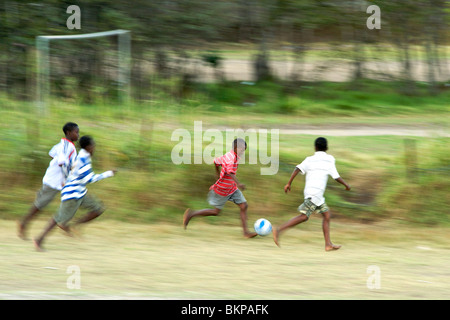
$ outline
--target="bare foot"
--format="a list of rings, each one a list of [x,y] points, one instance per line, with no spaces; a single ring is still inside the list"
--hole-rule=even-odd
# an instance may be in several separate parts
[[[326,245],[325,247],[325,251],[332,251],[337,250],[342,247],[340,246],[342,245],[336,245],[332,244],[330,245]]]
[[[35,239],[33,241],[36,251],[42,252],[46,251],[41,247],[41,241],[39,241]]]
[[[68,226],[58,225],[58,227],[64,231],[66,235],[70,237],[74,237],[74,235],[71,228]]]
[[[22,239],[23,240],[27,240],[27,238],[25,234],[25,229],[24,225],[20,222],[17,222],[18,232],[18,237]]]
[[[248,232],[248,231],[244,233],[244,237],[247,238],[252,238],[258,235],[257,234],[256,232]]]
[[[183,223],[184,229],[187,229],[187,226],[191,218],[191,209],[189,208],[184,212],[183,219]]]
[[[279,233],[278,228],[273,228],[273,237],[275,244],[279,247],[280,247],[279,240]]]

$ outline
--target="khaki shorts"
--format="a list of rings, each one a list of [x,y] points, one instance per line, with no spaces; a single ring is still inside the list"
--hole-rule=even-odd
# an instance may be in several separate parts
[[[222,196],[218,194],[213,190],[210,190],[208,194],[208,203],[218,209],[222,209],[227,201],[231,201],[235,203],[235,204],[239,204],[247,202],[247,201],[242,193],[238,188],[235,192],[227,196]]]
[[[81,199],[73,199],[62,201],[58,212],[54,217],[55,222],[59,225],[66,225],[73,217],[79,208],[87,209],[90,212],[94,211],[99,214],[103,213],[105,209],[103,203],[95,197],[91,195],[87,194]]]
[[[61,191],[50,187],[50,186],[43,184],[41,189],[37,192],[35,202],[34,200],[34,205],[37,209],[41,210],[47,206]]]
[[[298,207],[298,211],[308,216],[309,218],[312,213],[324,213],[330,210],[326,203],[321,204],[323,205],[318,206],[313,203],[312,202],[309,197]]]

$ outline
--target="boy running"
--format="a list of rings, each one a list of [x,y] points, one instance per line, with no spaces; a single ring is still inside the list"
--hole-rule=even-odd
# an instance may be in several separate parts
[[[205,209],[193,212],[189,209],[186,210],[183,217],[183,223],[185,230],[191,218],[198,216],[217,216],[221,211],[227,201],[233,201],[240,209],[240,216],[242,224],[244,237],[249,238],[255,237],[257,234],[248,230],[247,223],[247,211],[248,205],[246,200],[240,189],[245,190],[245,185],[242,184],[237,180],[236,175],[239,160],[241,156],[247,148],[246,142],[242,139],[238,138],[233,141],[233,149],[224,155],[214,160],[216,171],[220,178],[209,188],[208,201],[211,206],[216,207],[213,209]],[[219,172],[219,167],[222,167],[220,173]]]
[[[50,221],[40,236],[34,240],[35,247],[38,251],[42,251],[41,244],[47,234],[57,225],[65,231],[70,232],[67,223],[72,219],[79,207],[81,207],[89,210],[87,214],[79,219],[75,224],[81,224],[92,220],[101,215],[105,209],[102,202],[98,200],[94,197],[87,193],[87,184],[96,182],[106,178],[114,176],[116,171],[107,171],[101,174],[94,174],[91,165],[91,157],[94,153],[95,149],[95,141],[89,136],[82,136],[79,143],[82,148],[74,163],[73,167],[61,192],[61,204],[58,212]]]
[[[79,139],[79,126],[75,123],[69,122],[64,125],[62,129],[65,135],[63,139],[50,150],[49,154],[52,159],[43,178],[43,184],[41,188],[38,192],[34,203],[29,210],[28,214],[24,216],[18,224],[18,236],[23,239],[26,239],[26,228],[29,222],[52,201],[57,194],[59,194],[64,184],[73,162],[76,157],[77,153],[74,143]]]
[[[274,228],[273,233],[274,242],[279,246],[279,239],[281,232],[300,223],[307,221],[312,213],[321,213],[323,217],[322,227],[325,240],[325,251],[337,250],[342,246],[333,244],[330,239],[329,224],[330,226],[330,215],[328,207],[323,196],[325,191],[329,175],[339,183],[345,186],[346,191],[352,189],[340,176],[335,166],[335,158],[327,153],[327,140],[321,136],[315,140],[315,154],[305,159],[301,164],[297,165],[292,174],[289,181],[284,188],[285,193],[291,190],[291,184],[299,172],[303,175],[306,175],[306,181],[304,191],[304,202],[297,208],[301,214],[293,218],[277,228]]]

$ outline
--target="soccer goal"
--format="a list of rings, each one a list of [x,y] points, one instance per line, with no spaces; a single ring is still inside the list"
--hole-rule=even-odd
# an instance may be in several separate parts
[[[50,94],[50,76],[51,72],[50,63],[50,41],[85,39],[94,38],[116,36],[118,37],[117,60],[118,69],[117,76],[118,89],[120,102],[128,105],[130,97],[130,76],[131,54],[131,40],[130,31],[126,30],[114,30],[110,31],[75,35],[54,35],[36,36],[37,62],[37,90],[36,103],[40,112],[45,112]]]

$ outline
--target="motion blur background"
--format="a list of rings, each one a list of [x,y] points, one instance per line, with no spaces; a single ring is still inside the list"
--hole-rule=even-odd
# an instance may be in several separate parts
[[[259,174],[261,165],[245,164],[239,167],[238,177],[247,187],[245,195],[249,203],[249,222],[265,216],[275,225],[293,216],[302,200],[304,177],[297,177],[289,197],[282,191],[295,165],[314,152],[313,145],[315,137],[324,136],[329,140],[329,153],[335,156],[339,173],[353,188],[350,193],[331,180],[325,195],[336,223],[354,223],[362,228],[382,222],[384,230],[406,225],[414,233],[427,234],[424,228],[449,228],[449,158],[450,56],[449,37],[450,1],[439,0],[395,1],[238,0],[220,1],[193,0],[111,1],[92,0],[78,1],[2,1],[0,5],[0,219],[15,220],[27,213],[49,162],[48,150],[62,138],[62,127],[67,120],[79,123],[81,135],[90,134],[97,140],[97,150],[93,162],[95,172],[117,168],[119,175],[88,188],[101,197],[109,209],[103,218],[125,222],[181,224],[181,216],[186,208],[205,208],[208,188],[215,180],[215,169],[205,164],[173,165],[170,154],[177,141],[171,141],[172,132],[180,127],[193,132],[194,121],[202,121],[204,129],[280,129],[279,171],[277,175],[263,176]],[[49,98],[44,108],[39,107],[38,56],[36,37],[44,35],[76,35],[117,29],[128,30],[131,36],[130,83],[126,90],[119,82],[118,38],[113,36],[95,39],[51,41],[49,48]],[[230,203],[221,217],[204,219],[207,224],[235,226],[240,223],[236,209]],[[78,5],[81,13],[80,29],[68,30],[67,21],[72,14],[65,12],[70,5]],[[371,4],[380,7],[380,29],[369,29],[366,22],[373,14],[365,12]],[[45,220],[58,208],[56,199],[46,210]],[[438,239],[439,246],[448,249],[448,238]],[[129,87],[129,100],[119,99]]]
[[[187,206],[196,198],[201,206],[208,186],[214,182],[214,170],[204,165],[174,166],[170,160],[170,150],[176,143],[169,140],[173,131],[178,128],[193,130],[193,120],[202,120],[205,128],[271,128],[286,129],[280,139],[280,173],[276,176],[264,177],[254,174],[259,168],[240,169],[241,174],[251,189],[264,186],[264,200],[258,190],[251,197],[255,210],[272,212],[281,205],[281,213],[291,209],[294,203],[279,200],[280,191],[293,166],[313,152],[312,143],[316,135],[327,135],[326,128],[337,129],[340,137],[330,138],[330,152],[336,156],[341,174],[356,187],[351,195],[343,194],[331,184],[329,200],[339,215],[369,219],[380,215],[395,216],[404,212],[406,218],[419,222],[446,223],[448,174],[449,52],[448,41],[449,1],[209,1],[2,1],[0,5],[0,98],[2,117],[1,134],[1,216],[11,218],[24,212],[39,185],[49,159],[46,152],[60,139],[62,125],[67,121],[78,122],[82,134],[91,134],[98,139],[97,170],[112,166],[128,170],[119,186],[111,183],[97,188],[107,188],[113,199],[123,198],[117,206],[136,213],[134,218],[149,220],[167,218]],[[71,35],[105,31],[122,29],[131,31],[130,99],[126,105],[119,99],[121,87],[118,83],[118,38],[113,36],[94,39],[51,41],[49,48],[49,84],[51,99],[44,110],[37,108],[38,90],[36,37],[42,35]],[[73,13],[65,13],[70,4],[80,6],[80,29],[68,30],[67,23]],[[380,29],[369,29],[366,22],[373,14],[365,12],[372,3],[380,7]],[[312,130],[310,136],[298,136],[292,129]],[[432,197],[433,206],[421,205],[420,200]],[[368,134],[377,136],[364,137],[363,129],[372,129]]]

